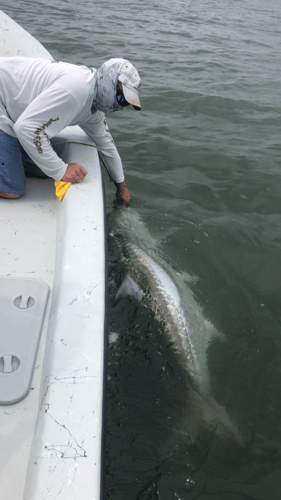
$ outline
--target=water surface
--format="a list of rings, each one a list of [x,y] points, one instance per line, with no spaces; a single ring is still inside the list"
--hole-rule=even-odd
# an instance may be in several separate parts
[[[185,404],[182,373],[169,349],[157,319],[143,306],[125,299],[116,304],[113,296],[122,277],[109,248],[110,338],[108,376],[106,480],[106,500],[237,499],[274,500],[280,498],[281,483],[280,464],[280,352],[281,293],[280,174],[280,69],[281,65],[280,38],[281,6],[276,0],[248,2],[168,0],[135,2],[95,1],[19,1],[15,4],[2,0],[1,8],[41,41],[56,59],[98,67],[107,59],[115,56],[127,58],[135,64],[143,80],[141,113],[128,109],[107,119],[123,161],[128,186],[132,196],[132,205],[155,240],[159,253],[177,273],[187,273],[197,278],[190,286],[205,316],[225,337],[225,342],[215,342],[209,349],[208,358],[213,394],[225,408],[239,429],[241,440],[220,440],[205,432],[192,443],[183,440],[179,447],[167,456],[162,451]],[[114,195],[113,185],[106,180],[107,211],[111,212]]]

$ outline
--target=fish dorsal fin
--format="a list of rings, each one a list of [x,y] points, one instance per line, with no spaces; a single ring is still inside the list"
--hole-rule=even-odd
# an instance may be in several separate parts
[[[140,303],[142,300],[142,293],[141,289],[140,289],[129,275],[126,275],[123,280],[121,285],[118,290],[115,297],[115,300],[119,300],[124,297],[127,297],[132,298],[139,301]]]

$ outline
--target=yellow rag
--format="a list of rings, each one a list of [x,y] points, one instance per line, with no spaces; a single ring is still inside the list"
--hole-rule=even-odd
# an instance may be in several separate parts
[[[66,192],[71,185],[72,184],[71,182],[55,181],[56,195],[59,199],[61,202]]]

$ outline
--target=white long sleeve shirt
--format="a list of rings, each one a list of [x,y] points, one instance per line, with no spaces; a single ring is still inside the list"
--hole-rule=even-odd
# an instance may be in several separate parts
[[[97,147],[113,180],[118,183],[124,180],[123,168],[121,160],[106,123],[104,112],[92,109],[96,76],[96,70],[83,66],[78,66],[66,63],[46,60],[17,57],[0,57],[0,129],[9,135],[16,136],[27,153],[43,172],[56,180],[61,180],[65,173],[67,166],[57,155],[50,144],[50,139],[56,135],[68,125],[79,125],[93,141]]]

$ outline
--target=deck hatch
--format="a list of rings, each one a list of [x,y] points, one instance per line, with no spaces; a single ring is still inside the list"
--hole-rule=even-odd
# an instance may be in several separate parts
[[[15,403],[24,398],[28,393],[30,388],[45,312],[49,290],[48,285],[42,280],[31,278],[18,278],[17,277],[0,277],[0,405],[7,405]]]

